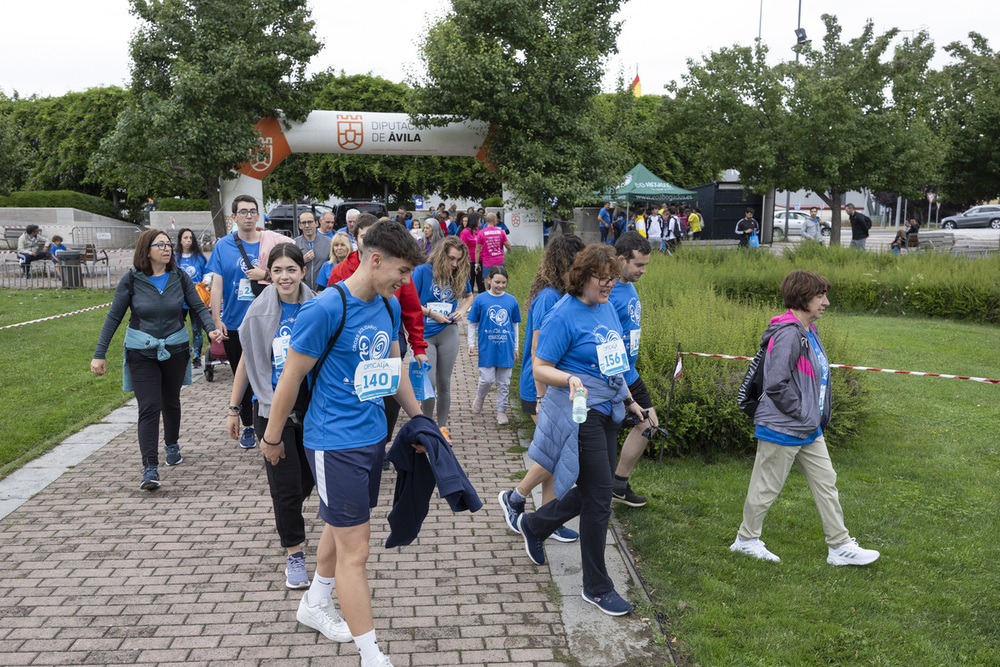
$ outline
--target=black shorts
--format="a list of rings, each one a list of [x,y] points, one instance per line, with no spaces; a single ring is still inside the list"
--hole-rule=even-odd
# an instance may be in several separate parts
[[[629,385],[629,390],[633,398],[643,410],[647,410],[653,407],[650,395],[646,386],[641,377],[638,377],[636,381]]]
[[[521,409],[523,413],[527,415],[532,416],[537,414],[537,401],[526,401],[523,399],[521,399]]]

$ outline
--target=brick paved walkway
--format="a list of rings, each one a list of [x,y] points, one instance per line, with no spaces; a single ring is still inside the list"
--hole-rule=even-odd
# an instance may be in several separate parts
[[[284,554],[274,530],[272,510],[259,450],[242,451],[222,431],[232,375],[225,368],[212,384],[201,379],[183,391],[182,465],[161,470],[163,488],[151,493],[138,490],[139,458],[134,425],[0,522],[0,664],[7,666],[77,664],[238,665],[359,665],[354,643],[337,645],[295,622],[295,611],[302,593],[283,587]],[[451,432],[457,454],[486,506],[478,514],[454,514],[437,498],[415,544],[394,550],[383,549],[395,472],[387,473],[372,523],[373,545],[369,567],[379,644],[398,667],[422,665],[572,665],[550,571],[528,563],[520,540],[506,532],[495,499],[515,471],[523,469],[520,455],[505,452],[518,441],[514,431],[497,429],[491,409],[474,416],[468,406],[475,382],[474,362],[461,353],[453,384],[454,396]],[[306,509],[312,538],[306,548],[310,574],[321,524],[315,517],[317,502],[312,498]]]

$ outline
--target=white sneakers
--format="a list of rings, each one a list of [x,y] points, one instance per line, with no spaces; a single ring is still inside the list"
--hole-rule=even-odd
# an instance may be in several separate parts
[[[729,547],[732,552],[738,552],[753,556],[756,558],[768,560],[774,562],[781,562],[778,556],[766,549],[765,543],[758,538],[746,541],[742,541],[737,537],[733,544]]]
[[[856,538],[850,538],[850,541],[836,549],[829,548],[827,562],[832,565],[838,566],[847,565],[867,565],[877,560],[881,556],[879,551],[861,548],[857,543]]]
[[[296,617],[299,622],[319,632],[332,641],[340,643],[350,642],[353,638],[348,625],[338,613],[335,608],[332,599],[327,598],[324,602],[316,606],[309,605],[307,601],[307,595],[303,595],[302,599],[298,608]]]
[[[837,566],[848,565],[867,565],[877,560],[881,556],[878,551],[861,548],[854,537],[849,542],[836,549],[828,548],[828,554],[827,563]],[[730,547],[730,551],[743,553],[757,558],[780,563],[780,558],[766,548],[764,542],[758,538],[742,542],[738,537]]]

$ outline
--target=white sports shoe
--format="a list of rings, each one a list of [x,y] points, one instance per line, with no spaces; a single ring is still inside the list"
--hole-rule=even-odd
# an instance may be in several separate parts
[[[350,642],[353,638],[348,625],[338,613],[335,608],[332,600],[328,598],[318,606],[310,606],[307,601],[307,595],[303,595],[302,599],[298,608],[296,617],[299,622],[319,632],[332,641],[340,643]]]
[[[877,560],[881,556],[879,551],[861,548],[857,543],[856,538],[850,538],[850,541],[836,549],[828,548],[828,555],[827,562],[832,565],[838,566],[847,565],[867,565]]]
[[[753,556],[758,559],[762,559],[774,562],[781,562],[778,556],[766,549],[765,543],[758,538],[746,541],[742,541],[737,537],[733,544],[729,547],[732,552],[738,552]]]
[[[381,654],[378,661],[374,663],[374,667],[394,667],[391,662],[389,658],[385,655]]]

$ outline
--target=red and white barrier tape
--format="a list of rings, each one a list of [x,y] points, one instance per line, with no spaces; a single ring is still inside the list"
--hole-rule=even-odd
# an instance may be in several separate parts
[[[14,328],[27,325],[61,318],[102,308],[109,307],[111,302],[79,310],[44,318],[28,321],[0,327],[0,330]]]
[[[976,382],[992,384],[1000,384],[1000,379],[994,379],[946,374],[900,370],[871,367],[836,364],[830,363],[830,368],[839,368],[897,374],[902,374],[972,381]],[[739,360],[749,360],[753,358],[751,357],[691,352],[681,352],[682,355],[716,358]]]

